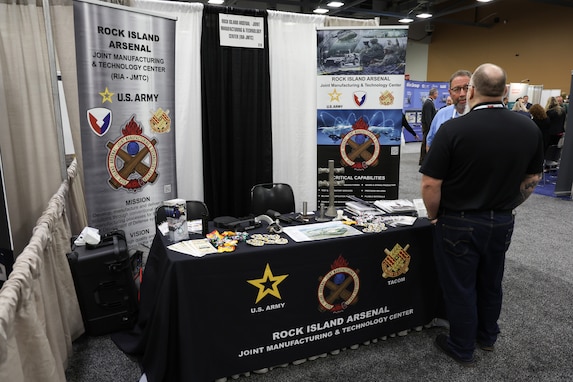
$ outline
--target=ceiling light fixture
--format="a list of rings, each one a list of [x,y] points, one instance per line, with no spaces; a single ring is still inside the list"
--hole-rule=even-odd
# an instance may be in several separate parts
[[[337,1],[332,1],[328,3],[327,2],[327,6],[333,8],[339,8],[343,6],[344,4],[343,2]]]
[[[422,11],[415,16],[418,18],[425,19],[430,18],[432,17],[432,13],[430,11],[430,5],[428,1],[423,0],[419,0],[416,8],[423,8],[425,4],[425,11]]]
[[[209,5],[210,4],[213,4],[220,5],[224,3],[224,0],[208,0]]]
[[[492,1],[494,0],[477,0],[478,2],[487,3]]]
[[[314,9],[314,11],[313,12],[317,14],[325,14],[329,12],[329,10],[324,8],[319,8],[321,7]]]
[[[410,9],[406,16],[397,21],[405,24],[414,22],[413,15],[416,14],[416,18],[424,19],[431,18],[432,15],[429,9],[430,5],[428,0],[418,0],[417,4],[414,8]],[[425,11],[420,10],[425,7]]]

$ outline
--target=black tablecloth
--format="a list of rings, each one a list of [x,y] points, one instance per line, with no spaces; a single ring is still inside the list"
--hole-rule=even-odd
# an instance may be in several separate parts
[[[117,333],[112,337],[120,349],[129,354],[139,356],[148,381],[211,381],[218,378],[289,362],[341,348],[425,324],[437,316],[440,297],[432,252],[432,226],[425,220],[418,219],[413,226],[388,229],[380,233],[298,243],[289,240],[287,245],[269,245],[254,247],[241,243],[235,252],[213,254],[198,258],[168,250],[169,240],[158,233],[155,238],[148,258],[141,287],[140,313],[136,327],[131,332]]]

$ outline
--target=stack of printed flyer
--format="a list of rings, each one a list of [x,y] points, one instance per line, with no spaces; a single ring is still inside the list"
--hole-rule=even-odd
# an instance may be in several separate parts
[[[415,205],[412,201],[405,199],[397,199],[395,200],[378,200],[374,202],[374,205],[384,212],[388,214],[399,214],[410,215],[415,214],[417,210]]]
[[[216,253],[218,252],[216,248],[210,243],[209,239],[199,239],[182,241],[169,245],[168,248],[172,250],[197,257],[201,257],[207,254]]]
[[[409,226],[414,224],[417,218],[414,216],[392,215],[388,215],[390,216],[384,216],[380,218],[380,222],[381,222],[388,226],[392,227],[405,226]]]
[[[345,203],[345,210],[349,213],[354,216],[360,216],[366,214],[373,215],[377,215],[385,213],[373,205],[363,203],[356,201],[349,201]]]

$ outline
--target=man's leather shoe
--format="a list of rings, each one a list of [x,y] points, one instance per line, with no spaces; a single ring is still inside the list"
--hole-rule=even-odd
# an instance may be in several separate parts
[[[477,345],[481,350],[489,352],[493,352],[495,349],[494,345],[487,345],[478,341],[477,340]]]
[[[438,349],[451,358],[459,364],[465,367],[471,367],[475,366],[475,358],[473,357],[469,360],[465,360],[453,353],[449,346],[447,342],[448,337],[443,334],[439,334],[436,338],[434,343]]]

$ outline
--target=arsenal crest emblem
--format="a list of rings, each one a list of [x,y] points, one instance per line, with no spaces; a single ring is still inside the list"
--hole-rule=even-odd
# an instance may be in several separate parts
[[[362,171],[369,167],[374,167],[378,165],[380,153],[380,143],[378,139],[380,135],[376,134],[369,130],[369,126],[361,116],[358,121],[353,124],[352,129],[348,134],[342,135],[342,140],[340,145],[341,163],[344,166],[350,166],[357,171]],[[364,137],[358,144],[356,137]],[[368,151],[373,145],[373,152]]]
[[[122,130],[122,136],[114,142],[108,142],[107,147],[109,150],[107,158],[107,167],[111,177],[108,182],[114,189],[118,189],[122,187],[128,190],[136,192],[143,186],[148,183],[154,183],[158,175],[156,171],[158,159],[157,152],[155,145],[158,142],[154,139],[151,140],[142,134],[142,129],[135,120],[135,116],[133,116]]]
[[[358,293],[360,288],[359,269],[354,270],[348,266],[348,261],[340,255],[331,266],[331,270],[323,276],[319,277],[318,297],[319,303],[318,310],[321,312],[329,311],[335,313],[345,310],[349,306],[355,304],[358,300]]]

